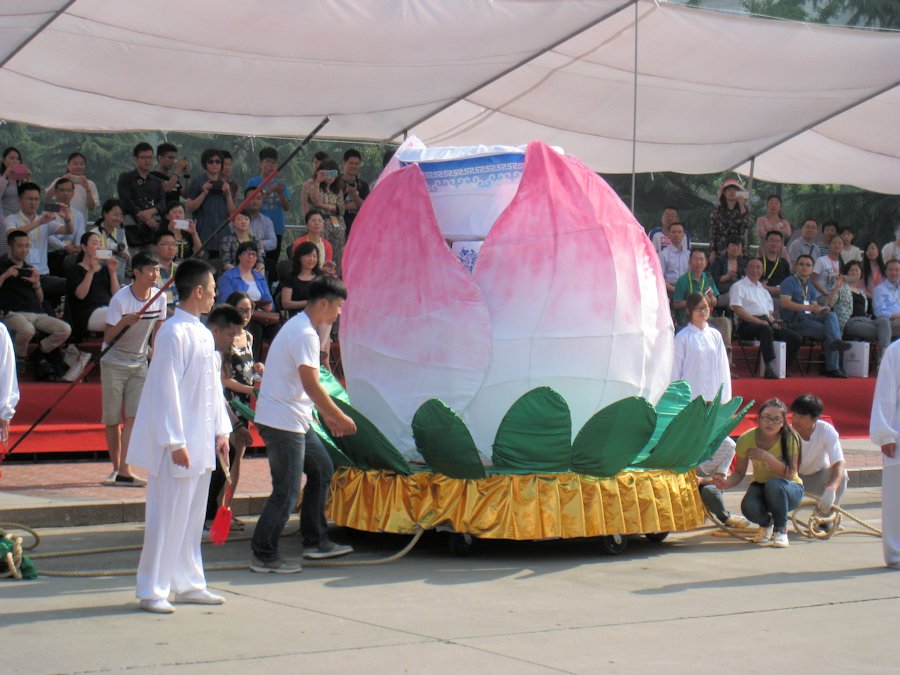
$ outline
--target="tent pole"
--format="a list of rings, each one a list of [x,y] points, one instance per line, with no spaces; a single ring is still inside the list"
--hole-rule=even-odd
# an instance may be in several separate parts
[[[634,62],[633,85],[633,122],[632,145],[631,197],[631,202],[630,206],[633,216],[635,212],[636,194],[636,139],[637,117],[638,75],[638,26],[639,20],[638,3],[634,2],[634,9],[635,18],[634,29]]]
[[[62,14],[66,12],[71,5],[76,1],[74,0],[68,0],[64,5],[52,13],[48,19],[43,23],[0,62],[0,68],[3,67],[40,34]]]
[[[747,187],[748,197],[746,205],[749,213],[752,200],[755,164],[755,155],[750,160],[750,167],[748,179],[748,185]],[[749,227],[744,236],[745,241],[744,246],[745,250],[748,250],[749,236]]]

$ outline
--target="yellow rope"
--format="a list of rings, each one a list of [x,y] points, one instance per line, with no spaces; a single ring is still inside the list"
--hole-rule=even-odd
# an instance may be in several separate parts
[[[407,555],[419,541],[425,531],[422,527],[418,527],[410,541],[399,551],[387,557],[374,560],[360,560],[348,559],[327,561],[317,560],[303,562],[303,567],[316,568],[359,567],[385,565],[401,559]],[[137,572],[133,569],[113,569],[111,570],[57,571],[39,570],[39,576],[56,577],[77,577],[132,576]],[[31,560],[59,557],[69,557],[140,550],[142,545],[121,546],[39,554],[30,556]],[[23,550],[32,550],[40,540],[38,535],[33,529],[23,525],[11,523],[12,524],[0,524],[0,534],[5,534],[3,528],[13,529],[26,531],[34,537],[35,543],[26,548],[21,547],[22,538],[15,538],[19,541],[18,555],[14,565],[10,565],[10,571],[0,575],[0,579],[10,576],[21,579],[20,569]],[[203,566],[206,571],[235,571],[248,569],[248,563],[211,564]],[[250,536],[228,538],[231,543],[250,541]],[[281,536],[292,536],[300,531],[296,530]],[[7,558],[12,559],[12,553]]]

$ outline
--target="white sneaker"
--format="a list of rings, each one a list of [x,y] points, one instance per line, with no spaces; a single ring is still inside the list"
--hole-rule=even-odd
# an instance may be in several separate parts
[[[140,602],[139,607],[142,611],[146,611],[151,613],[166,614],[170,614],[175,612],[175,607],[165,599],[142,599]]]
[[[730,515],[726,520],[724,524],[729,527],[743,529],[747,529],[753,527],[749,520],[740,515]]]
[[[773,534],[773,526],[771,525],[767,527],[759,527],[758,531],[752,541],[759,544],[768,544]]]
[[[101,480],[101,485],[108,486],[115,486],[117,477],[117,471],[112,471],[102,482]]]
[[[788,537],[786,532],[775,532],[772,543],[772,547],[782,548],[786,548],[789,546],[789,542]]]
[[[220,605],[225,603],[225,598],[213,593],[206,589],[200,589],[181,594],[176,593],[173,600],[177,603],[182,603],[208,605]]]
[[[81,351],[75,363],[69,369],[62,378],[63,381],[72,382],[78,379],[87,366],[91,358],[91,353]]]

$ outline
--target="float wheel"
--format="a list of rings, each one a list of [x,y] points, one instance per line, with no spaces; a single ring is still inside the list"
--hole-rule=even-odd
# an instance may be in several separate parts
[[[627,547],[627,540],[625,536],[620,534],[614,534],[616,535],[605,536],[601,537],[601,545],[606,553],[610,555],[618,555],[625,551]]]
[[[471,556],[475,540],[470,534],[464,533],[451,533],[449,540],[449,547],[451,555],[455,557],[466,557]]]
[[[670,532],[656,532],[654,533],[647,533],[644,535],[647,540],[654,543],[661,543],[666,539]]]

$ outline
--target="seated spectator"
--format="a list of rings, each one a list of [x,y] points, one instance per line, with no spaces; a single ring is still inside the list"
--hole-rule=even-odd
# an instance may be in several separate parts
[[[173,278],[177,265],[175,255],[177,248],[177,243],[172,232],[161,229],[157,234],[154,246],[155,255],[160,264],[157,288],[163,288],[168,281]],[[177,288],[173,282],[167,286],[165,292],[167,307],[167,316],[172,316],[178,300]]]
[[[873,297],[875,287],[882,283],[885,278],[885,264],[882,258],[881,250],[876,242],[870,241],[866,245],[862,259],[863,278],[861,279],[860,283],[869,297]]]
[[[833,234],[829,240],[829,250],[827,254],[819,257],[814,263],[812,277],[812,282],[819,294],[826,295],[830,293],[839,277],[842,264],[841,254],[843,250],[843,238],[837,234]]]
[[[895,240],[884,245],[881,250],[881,256],[885,265],[891,260],[896,259],[900,260],[900,225],[895,230]]]
[[[748,195],[742,184],[736,179],[731,178],[724,180],[718,191],[718,205],[710,214],[709,218],[710,232],[710,258],[714,259],[719,255],[724,253],[725,243],[729,237],[737,236],[743,239],[750,226],[750,215],[747,204]]]
[[[293,250],[291,274],[281,289],[280,302],[281,308],[291,316],[304,309],[307,302],[309,288],[312,282],[316,277],[322,275],[319,266],[319,253],[315,244],[311,242],[303,242]]]
[[[819,497],[817,508],[820,514],[826,515],[830,514],[832,506],[839,506],[848,483],[848,477],[845,467],[845,461],[838,433],[832,425],[820,419],[824,407],[821,399],[813,394],[798,396],[791,404],[792,426],[799,436],[801,443],[801,459],[798,472],[806,493]]]
[[[346,226],[346,236],[349,240],[349,237],[353,222],[363,204],[364,200],[368,197],[370,190],[368,183],[359,178],[359,173],[362,161],[361,152],[351,147],[343,154],[343,169],[342,178],[344,193],[344,218]]]
[[[221,152],[215,149],[205,149],[201,156],[202,175],[194,177],[188,188],[186,209],[191,212],[197,223],[197,232],[210,259],[219,258],[219,240],[225,232],[219,230],[235,207],[229,183],[223,180],[221,172],[223,162]]]
[[[766,204],[766,213],[758,218],[756,223],[758,236],[761,245],[765,243],[768,232],[776,231],[781,233],[785,246],[790,239],[792,230],[789,221],[783,217],[781,212],[782,206],[781,198],[777,195],[772,194],[767,197]],[[788,256],[787,250],[785,247],[779,255],[787,260]]]
[[[788,547],[789,543],[786,530],[789,513],[798,507],[803,497],[803,484],[798,474],[800,442],[796,434],[787,423],[787,408],[779,399],[770,399],[761,405],[758,417],[759,425],[741,435],[737,442],[736,452],[737,460],[731,478],[716,481],[716,486],[723,491],[738,484],[743,480],[751,459],[753,466],[752,481],[741,503],[741,510],[747,519],[759,525],[759,530],[753,542],[778,548]]]
[[[832,219],[827,219],[822,226],[822,235],[819,244],[819,248],[820,252],[819,257],[820,258],[829,254],[833,237],[838,235],[838,225],[836,221]]]
[[[811,282],[812,258],[806,255],[801,255],[795,264],[796,274],[782,282],[780,300],[782,311],[782,316],[789,328],[802,336],[821,342],[824,354],[826,376],[838,378],[847,378],[846,374],[840,367],[840,352],[850,348],[849,343],[841,339],[841,332],[837,317],[825,300],[825,304],[818,304],[816,291]]]
[[[835,296],[832,308],[837,317],[844,338],[848,340],[879,341],[879,365],[881,357],[891,342],[891,324],[888,318],[875,318],[871,317],[869,297],[859,287],[862,271],[862,264],[856,260],[852,260],[843,266],[844,283],[836,285]]]
[[[260,251],[260,243],[253,235],[250,228],[250,217],[244,213],[234,215],[231,231],[227,231],[219,240],[220,256],[224,270],[232,269],[237,263],[237,251],[241,243],[252,242],[256,249]],[[262,260],[258,260],[255,269],[265,275],[265,267]]]
[[[99,194],[96,184],[85,175],[86,159],[82,153],[74,152],[68,156],[66,171],[63,175],[55,179],[46,190],[45,194],[48,199],[55,199],[60,202],[56,191],[60,181],[65,180],[70,181],[73,186],[73,194],[70,200],[70,206],[81,215],[81,220],[86,223],[90,216],[90,212],[100,204]],[[80,241],[80,234],[74,241]]]
[[[165,217],[167,224],[165,230],[171,234],[175,241],[175,260],[179,261],[196,256],[201,256],[203,252],[202,243],[198,234],[196,221],[192,219],[187,219],[184,206],[179,203],[172,203],[168,205]]]
[[[750,259],[747,264],[745,277],[734,283],[731,289],[731,307],[738,321],[737,332],[741,339],[760,341],[760,351],[765,367],[765,378],[770,379],[778,379],[772,367],[775,359],[774,339],[786,342],[786,363],[790,364],[795,358],[801,342],[801,335],[785,327],[783,322],[775,319],[773,313],[774,305],[771,294],[760,283],[762,272],[762,262],[758,259]]]
[[[264,203],[264,194],[261,190],[246,205],[245,212],[250,218],[250,230],[252,234],[261,245],[264,252],[264,260],[266,268],[269,272],[270,283],[276,280],[273,276],[276,272],[280,248],[278,240],[272,220],[261,211]],[[257,188],[248,188],[245,192],[245,198],[251,194]]]
[[[65,279],[64,261],[67,256],[77,254],[80,238],[86,230],[86,222],[82,213],[72,207],[72,202],[75,192],[75,187],[70,179],[63,177],[55,181],[55,195],[58,211],[57,220],[65,223],[66,214],[71,217],[74,227],[74,232],[70,234],[59,233],[48,236],[48,266],[50,270],[50,274]]]
[[[307,233],[294,241],[291,247],[292,254],[301,243],[306,242],[310,242],[316,245],[319,253],[319,261],[333,261],[333,249],[331,243],[326,240],[323,236],[324,228],[324,219],[321,213],[314,209],[306,213],[305,220],[307,228]]]
[[[55,309],[65,291],[65,279],[50,275],[48,261],[49,237],[57,233],[70,234],[74,232],[74,222],[67,207],[61,207],[59,215],[46,211],[38,215],[38,209],[40,205],[40,188],[36,183],[24,182],[19,185],[19,209],[17,213],[7,216],[5,220],[6,231],[19,230],[27,234],[32,243],[27,260],[28,264],[35,267],[39,272],[45,301],[49,309]]]
[[[254,360],[260,360],[263,340],[271,341],[277,332],[280,318],[274,307],[273,300],[265,276],[255,269],[258,261],[258,250],[255,243],[245,242],[239,245],[237,253],[238,264],[222,274],[217,285],[217,295],[219,302],[223,302],[235,291],[245,292],[254,303],[254,311],[252,319],[247,328],[253,336]]]
[[[787,259],[781,257],[784,246],[784,241],[781,232],[777,230],[767,232],[764,246],[760,251],[760,258],[763,264],[763,274],[760,281],[766,289],[772,294],[773,298],[777,298],[780,293],[779,287],[782,281],[790,276],[790,265]]]
[[[697,292],[705,296],[711,312],[716,306],[718,291],[715,283],[710,274],[705,271],[707,264],[707,256],[705,251],[698,249],[690,252],[690,270],[677,280],[673,297],[673,307],[676,311],[676,326],[681,327],[686,325],[689,319],[686,309],[688,295]],[[723,317],[713,317],[707,319],[708,323],[721,333],[728,353],[730,362],[732,323],[730,319]]]
[[[685,229],[683,223],[677,222],[671,224],[669,231],[670,245],[664,248],[659,254],[660,262],[666,285],[667,290],[670,296],[674,293],[678,278],[686,274],[690,267],[690,250],[684,245]]]
[[[817,240],[818,234],[818,225],[815,219],[809,218],[804,221],[800,232],[801,236],[790,244],[788,249],[790,263],[794,265],[798,257],[802,254],[811,256],[814,261],[819,257],[820,251]]]
[[[165,207],[165,193],[163,182],[151,174],[154,158],[154,152],[150,143],[140,142],[133,149],[134,170],[120,174],[117,184],[117,190],[121,208],[128,220],[130,243],[136,247],[146,247],[151,244],[160,225],[160,220]]]
[[[186,157],[178,158],[178,148],[173,144],[165,141],[157,146],[156,152],[157,168],[149,173],[163,182],[165,204],[181,201],[183,191],[190,181],[189,164]]]
[[[101,209],[101,218],[88,230],[98,234],[100,242],[100,248],[110,252],[111,256],[118,261],[117,270],[118,281],[121,286],[124,282],[131,258],[124,226],[124,211],[120,201],[116,199],[107,199]]]
[[[852,243],[855,236],[853,229],[847,225],[840,228],[839,234],[843,240],[843,249],[841,253],[841,257],[843,264],[852,261],[850,260],[862,261],[862,251]]]
[[[900,260],[894,258],[886,263],[886,279],[874,289],[873,298],[874,313],[876,317],[888,319],[891,323],[891,330],[892,338],[900,337]]]
[[[62,377],[68,368],[64,364],[61,348],[71,334],[71,327],[66,323],[45,313],[43,305],[43,293],[37,268],[26,263],[31,242],[27,234],[19,230],[12,230],[6,236],[9,252],[7,261],[0,262],[0,311],[4,316],[3,321],[13,336],[18,372],[24,374],[28,345],[38,330],[46,334],[32,354],[35,374],[38,379]]]
[[[83,340],[88,332],[105,332],[108,306],[112,297],[120,288],[117,273],[119,262],[114,256],[102,261],[98,256],[98,252],[102,250],[100,236],[97,232],[88,232],[83,235],[80,243],[81,249],[76,264],[69,270],[67,278],[66,310],[70,317],[73,341],[78,342]]]
[[[747,260],[743,253],[743,241],[738,237],[730,237],[727,242],[725,255],[717,257],[710,265],[710,273],[715,281],[720,293],[717,300],[717,307],[721,309],[730,307],[730,289],[735,282],[744,276]]]
[[[665,248],[670,245],[669,231],[672,223],[679,222],[678,212],[675,207],[669,206],[664,209],[660,219],[660,226],[651,229],[648,236],[658,255]],[[689,250],[691,247],[690,232],[685,228],[684,235],[685,245]]]
[[[237,400],[250,409],[254,388],[258,386],[264,369],[263,364],[254,361],[252,353],[252,335],[245,329],[251,319],[253,303],[245,293],[235,292],[229,296],[227,304],[221,304],[213,308],[207,320],[207,325],[213,333],[217,350],[222,356],[222,379],[226,401]],[[229,438],[229,461],[232,495],[237,489],[240,478],[242,459],[247,446],[253,442],[248,429],[249,419],[240,415],[228,405],[234,429]],[[226,476],[217,457],[216,468],[212,475],[208,494],[206,516],[206,528],[211,525],[223,500]],[[232,516],[231,531],[241,531],[245,529],[245,523]]]

